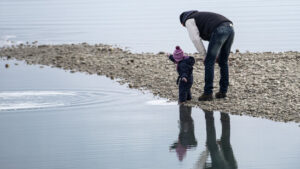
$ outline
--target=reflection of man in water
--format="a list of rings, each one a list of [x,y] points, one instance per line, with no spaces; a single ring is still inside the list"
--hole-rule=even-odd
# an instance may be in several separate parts
[[[207,142],[207,147],[211,157],[211,163],[206,163],[200,167],[202,165],[196,165],[199,166],[195,168],[217,169],[237,169],[237,164],[233,154],[233,151],[230,142],[230,120],[229,115],[225,113],[221,113],[222,132],[221,139],[221,140],[217,142],[216,137],[216,133],[215,129],[214,122],[213,112],[208,111],[204,111],[205,113],[206,124]]]
[[[194,125],[193,120],[191,116],[191,107],[183,105],[180,105],[179,109],[180,125],[180,132],[178,137],[178,141],[174,143],[174,144],[170,146],[170,149],[175,149],[179,160],[182,161],[186,153],[187,149],[189,149],[197,146],[197,142],[194,133]]]

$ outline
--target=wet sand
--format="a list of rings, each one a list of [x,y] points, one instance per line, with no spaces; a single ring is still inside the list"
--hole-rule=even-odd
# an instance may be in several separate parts
[[[231,54],[229,59],[230,81],[228,96],[226,99],[215,99],[209,102],[199,102],[197,99],[203,91],[204,83],[204,67],[202,57],[196,54],[187,54],[196,57],[196,63],[194,67],[194,83],[192,89],[193,99],[187,104],[199,107],[203,109],[220,111],[235,114],[266,118],[276,121],[289,121],[300,122],[300,52],[294,52],[272,53],[274,52],[254,53],[247,52],[243,53],[236,52]],[[178,100],[178,87],[176,84],[177,74],[175,65],[169,60],[166,53],[162,52],[157,54],[149,53],[132,53],[129,51],[103,44],[90,45],[86,43],[81,44],[59,45],[21,45],[0,49],[0,57],[10,59],[24,60],[29,64],[35,64],[46,65],[60,68],[74,72],[85,72],[89,74],[93,74],[104,75],[112,79],[116,79],[121,84],[128,84],[128,88],[133,88],[150,91],[155,95],[174,101]],[[219,70],[217,63],[215,69],[214,93],[218,92]]]

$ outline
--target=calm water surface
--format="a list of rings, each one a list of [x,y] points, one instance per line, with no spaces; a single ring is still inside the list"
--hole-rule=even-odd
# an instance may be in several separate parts
[[[104,43],[118,45],[122,47],[129,47],[132,51],[141,52],[153,52],[164,51],[171,52],[175,45],[181,45],[184,50],[188,52],[195,52],[193,45],[189,39],[186,29],[179,24],[179,14],[183,11],[192,9],[196,9],[202,11],[213,11],[222,14],[233,20],[236,34],[232,50],[239,49],[242,51],[275,51],[300,50],[300,0],[294,0],[193,0],[188,1],[172,0],[128,0],[124,1],[118,0],[0,0],[0,46],[8,45],[15,41],[15,43],[38,41],[45,44],[53,43],[57,44],[86,42],[91,43]]]
[[[246,169],[271,169],[298,168],[300,164],[300,137],[298,124],[290,123],[282,123],[254,118],[229,115],[218,112],[205,112],[198,108],[180,107],[174,103],[153,97],[151,94],[129,89],[124,85],[120,85],[116,82],[104,77],[79,73],[71,73],[54,68],[25,65],[21,62],[0,60],[0,75],[1,79],[0,88],[0,168],[7,169],[83,169],[151,169],[155,168],[162,169],[170,168],[175,169],[213,168],[231,169],[235,168]],[[6,62],[10,65],[9,69],[4,69]]]
[[[151,94],[129,89],[125,86],[104,77],[79,73],[73,74],[54,68],[25,65],[21,62],[0,60],[0,168],[7,169],[95,169],[136,169],[170,168],[174,169],[209,168],[272,169],[300,168],[300,139],[298,123],[280,123],[261,119],[228,115],[217,112],[206,112],[196,108],[180,107],[174,103],[169,103],[162,99],[154,98]],[[186,52],[196,52],[188,37],[186,30],[179,24],[178,16],[182,11],[192,9],[222,13],[235,23],[236,37],[233,49],[256,51],[273,51],[300,50],[300,0],[233,0],[223,1],[219,0],[163,1],[128,0],[124,1],[106,0],[0,0],[0,46],[36,41],[47,44],[78,43],[83,42],[112,44],[127,47],[136,52],[145,52],[172,51],[175,45],[181,45]],[[6,63],[11,64],[8,69],[3,68]]]

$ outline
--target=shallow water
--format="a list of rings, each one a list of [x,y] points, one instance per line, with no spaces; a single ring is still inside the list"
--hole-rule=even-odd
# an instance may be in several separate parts
[[[80,73],[71,73],[54,68],[25,65],[21,62],[0,60],[0,168],[11,169],[46,169],[61,168],[80,169],[107,168],[111,169],[154,168],[182,168],[208,168],[212,166],[216,168],[267,169],[299,168],[300,148],[299,124],[274,122],[268,120],[230,115],[229,120],[227,115],[222,114],[222,122],[220,112],[214,112],[214,121],[211,112],[205,112],[197,108],[179,107],[176,103],[153,97],[151,94],[129,89],[108,78]],[[300,50],[300,1],[296,0],[248,0],[244,1],[234,0],[223,1],[219,0],[189,1],[130,0],[124,1],[108,0],[0,0],[0,46],[37,41],[41,44],[82,43],[80,42],[113,44],[126,47],[135,52],[145,52],[172,51],[175,45],[180,45],[186,52],[196,52],[188,37],[186,30],[179,24],[178,16],[182,11],[192,9],[218,12],[233,20],[236,33],[233,49],[256,51],[275,51]],[[11,66],[7,69],[3,68],[6,62]]]
[[[80,42],[114,44],[123,47],[129,47],[132,51],[139,52],[156,52],[161,51],[172,52],[175,45],[179,45],[187,52],[194,52],[196,51],[188,37],[187,31],[179,23],[179,14],[183,11],[192,9],[196,9],[202,11],[212,11],[223,14],[233,21],[236,33],[235,40],[232,49],[239,49],[242,51],[285,51],[289,50],[300,51],[300,0],[229,0],[225,1],[221,0],[192,0],[188,1],[170,0],[154,0],[150,1],[142,0],[128,0],[124,1],[114,0],[28,0],[0,0],[0,46],[8,45],[15,41],[15,43],[39,41],[39,43],[82,43]]]
[[[105,168],[116,169],[123,168],[127,169],[138,168],[148,169],[157,168],[179,168],[183,169],[192,168],[208,168],[212,166],[217,168],[266,169],[299,168],[300,164],[300,137],[298,124],[292,123],[284,123],[255,118],[222,114],[218,112],[205,112],[197,108],[180,107],[175,103],[154,97],[150,94],[135,90],[129,89],[124,85],[120,85],[116,82],[104,77],[79,73],[70,73],[66,71],[54,68],[26,65],[18,61],[8,61],[0,60],[0,75],[1,79],[0,88],[0,160],[1,168],[18,169],[45,169],[62,168],[82,169]],[[8,69],[4,68],[6,63],[10,65]]]

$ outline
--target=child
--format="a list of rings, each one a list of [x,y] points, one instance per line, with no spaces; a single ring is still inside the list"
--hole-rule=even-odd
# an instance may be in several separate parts
[[[195,62],[194,57],[189,56],[185,56],[183,52],[179,46],[176,46],[176,48],[172,55],[169,56],[169,59],[174,62],[177,66],[177,71],[179,75],[177,81],[177,85],[179,85],[179,104],[181,104],[188,100],[190,100],[192,99],[191,92],[190,88],[191,89],[193,82],[193,66]]]

